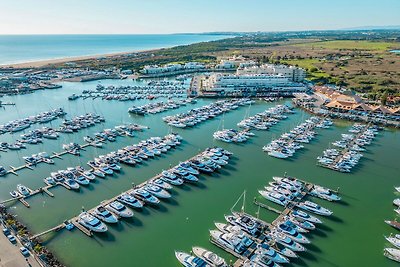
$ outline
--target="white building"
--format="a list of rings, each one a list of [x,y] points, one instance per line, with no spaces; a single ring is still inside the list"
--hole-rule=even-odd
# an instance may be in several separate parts
[[[180,71],[185,70],[198,70],[205,69],[205,68],[204,64],[197,62],[189,62],[183,65],[179,64],[167,64],[163,66],[153,65],[146,65],[140,72],[144,74],[160,74],[164,73]]]
[[[238,69],[237,72],[238,75],[249,74],[263,74],[282,75],[294,82],[303,82],[306,76],[306,72],[304,69],[293,66],[280,65],[270,64],[263,64],[265,65],[257,66],[246,66]]]
[[[236,56],[225,59],[221,59],[220,63],[217,65],[216,66],[217,69],[225,69],[242,68],[256,65],[256,63],[254,61],[250,60],[247,59],[242,56]]]
[[[302,92],[306,90],[305,84],[294,82],[283,75],[259,74],[229,75],[215,74],[208,77],[209,78],[202,81],[202,86],[203,92],[216,92],[222,95],[245,95],[249,96],[266,95],[273,93],[284,95],[290,95],[297,92]]]

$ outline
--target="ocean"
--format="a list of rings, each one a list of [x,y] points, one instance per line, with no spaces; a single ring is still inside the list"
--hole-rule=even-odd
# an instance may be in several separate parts
[[[61,58],[105,54],[110,53],[127,52],[177,46],[226,38],[231,36],[219,35],[195,34],[139,34],[135,35],[0,35],[0,65]]]

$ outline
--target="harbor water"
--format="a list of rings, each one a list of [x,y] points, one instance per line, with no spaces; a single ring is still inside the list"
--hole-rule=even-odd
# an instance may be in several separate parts
[[[147,207],[140,211],[136,211],[132,220],[122,220],[118,225],[110,225],[107,233],[88,237],[77,229],[49,234],[43,237],[44,242],[66,266],[82,267],[97,266],[180,266],[174,255],[175,250],[190,251],[192,246],[200,246],[209,249],[226,258],[228,262],[235,259],[209,242],[209,230],[214,229],[214,222],[224,222],[224,214],[228,214],[239,196],[246,190],[245,210],[256,216],[258,209],[253,203],[254,199],[280,209],[257,194],[274,176],[290,175],[334,189],[339,189],[343,202],[333,203],[312,198],[312,200],[333,211],[333,216],[322,219],[324,223],[315,231],[306,235],[313,242],[307,246],[308,252],[300,254],[300,258],[289,266],[325,267],[372,266],[389,267],[398,265],[383,256],[383,249],[390,244],[382,237],[396,231],[385,224],[383,220],[395,218],[392,202],[396,196],[393,186],[400,186],[400,168],[399,164],[400,134],[398,130],[384,129],[368,147],[364,156],[349,175],[316,166],[317,156],[351,127],[352,122],[336,121],[331,129],[317,129],[317,137],[288,160],[272,158],[262,151],[262,147],[285,132],[307,119],[310,115],[299,109],[287,119],[280,122],[267,131],[253,131],[256,135],[243,144],[227,144],[213,140],[212,133],[223,127],[232,128],[247,115],[253,115],[277,104],[258,101],[250,107],[244,106],[189,129],[171,129],[161,118],[204,105],[214,100],[199,99],[197,103],[154,115],[142,116],[131,115],[126,111],[132,106],[159,100],[117,101],[82,99],[67,101],[68,96],[86,89],[94,89],[99,82],[82,83],[63,83],[63,89],[39,91],[32,94],[5,97],[1,100],[17,103],[0,111],[0,124],[62,106],[67,113],[66,118],[91,112],[105,116],[106,122],[73,134],[61,134],[58,140],[44,140],[44,144],[30,145],[25,150],[1,152],[0,164],[6,167],[24,165],[22,157],[43,151],[50,153],[62,151],[62,144],[72,142],[83,143],[84,136],[124,123],[137,123],[151,127],[131,137],[118,137],[116,142],[106,144],[101,148],[86,147],[80,156],[66,155],[56,160],[54,165],[40,164],[32,170],[24,169],[15,176],[11,174],[0,178],[0,200],[10,199],[9,192],[15,189],[17,184],[23,184],[33,189],[44,185],[43,179],[52,172],[72,166],[81,165],[88,169],[86,162],[99,155],[133,144],[152,136],[164,136],[172,131],[180,134],[184,139],[182,145],[160,157],[135,167],[124,166],[121,173],[105,179],[99,179],[77,192],[69,191],[62,187],[51,189],[55,197],[40,194],[27,199],[31,207],[27,208],[18,202],[9,204],[10,210],[35,233],[39,233],[79,214],[82,209],[90,209],[104,200],[114,196],[176,164],[189,158],[208,147],[218,145],[234,153],[234,159],[217,174],[201,176],[199,184],[174,187],[171,201],[163,201],[158,208]],[[278,215],[261,208],[258,215],[261,219],[270,222]],[[135,85],[132,80],[104,80],[102,85]],[[1,142],[16,141],[21,133],[0,135]],[[44,125],[55,127],[59,125],[62,119],[58,119]],[[24,132],[43,126],[35,125]],[[277,103],[290,103],[289,99]],[[235,209],[240,209],[241,201]]]

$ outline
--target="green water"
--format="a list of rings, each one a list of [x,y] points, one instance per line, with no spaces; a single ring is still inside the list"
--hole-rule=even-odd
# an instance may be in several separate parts
[[[380,133],[352,174],[342,174],[316,166],[316,157],[352,125],[348,122],[336,121],[333,128],[318,130],[318,137],[289,160],[280,160],[268,156],[260,149],[264,145],[309,117],[306,113],[297,109],[297,113],[267,131],[257,131],[256,136],[244,145],[226,144],[213,140],[212,134],[221,124],[220,118],[205,122],[191,129],[176,130],[185,140],[180,147],[157,159],[149,161],[143,165],[135,168],[124,166],[122,173],[104,180],[100,179],[78,193],[59,188],[52,189],[55,198],[40,195],[27,199],[32,208],[28,209],[16,202],[9,208],[36,233],[46,230],[79,213],[82,207],[91,208],[103,200],[114,196],[129,188],[133,182],[140,183],[172,165],[191,157],[208,146],[219,145],[233,152],[236,157],[220,173],[209,176],[202,176],[199,185],[178,187],[173,190],[173,200],[163,203],[158,209],[146,208],[141,212],[136,212],[133,221],[124,220],[115,226],[109,225],[109,233],[89,238],[77,230],[70,232],[66,231],[45,236],[45,244],[68,266],[180,266],[174,255],[174,250],[190,251],[191,247],[197,245],[211,249],[229,260],[234,258],[208,242],[208,230],[213,228],[213,223],[217,221],[224,222],[223,215],[227,214],[243,190],[247,191],[246,211],[253,214],[258,210],[251,202],[254,197],[267,204],[257,193],[274,176],[288,174],[335,189],[340,187],[343,203],[329,203],[322,200],[312,199],[335,212],[331,218],[323,218],[324,224],[316,231],[307,235],[312,242],[307,253],[301,254],[301,259],[290,265],[315,267],[330,266],[393,266],[397,265],[382,255],[384,247],[388,245],[382,236],[396,231],[385,224],[382,220],[395,218],[392,202],[395,196],[393,186],[400,185],[399,164],[400,135],[398,131],[386,130]],[[89,147],[78,157],[67,155],[53,166],[39,165],[34,171],[22,170],[17,177],[10,175],[0,179],[0,198],[6,200],[19,182],[33,188],[44,185],[42,179],[53,171],[80,164],[86,167],[85,163],[94,157],[153,136],[163,136],[171,130],[161,121],[161,117],[177,113],[196,106],[202,106],[212,100],[199,100],[197,104],[155,115],[144,117],[131,116],[126,112],[133,102],[112,102],[97,100],[80,100],[69,102],[65,98],[84,89],[93,89],[98,82],[84,83],[65,83],[63,89],[51,91],[41,91],[29,95],[9,97],[3,100],[15,102],[17,106],[0,111],[0,123],[34,114],[60,106],[64,107],[70,116],[93,111],[105,116],[106,122],[73,135],[62,134],[60,140],[45,140],[44,145],[32,146],[20,152],[1,153],[0,165],[22,165],[22,156],[42,151],[60,151],[62,143],[74,141],[82,142],[82,136],[123,123],[134,122],[151,127],[133,138],[124,137],[99,149]],[[276,104],[257,103],[250,108],[242,107],[225,115],[224,123],[226,128],[233,128],[248,112],[252,115]],[[266,221],[272,221],[277,215],[262,209],[259,216]],[[119,81],[103,81],[102,84],[134,84],[131,80]],[[16,140],[9,134],[0,136],[1,141]],[[55,120],[50,125],[57,126],[61,120]],[[149,101],[143,100],[134,103],[140,105]]]

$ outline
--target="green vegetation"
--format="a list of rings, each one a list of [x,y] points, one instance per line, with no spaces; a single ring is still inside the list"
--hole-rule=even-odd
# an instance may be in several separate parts
[[[319,48],[337,50],[371,50],[384,51],[393,48],[399,47],[399,44],[395,42],[370,41],[363,40],[361,41],[349,40],[334,40],[332,41],[327,41],[313,42],[301,44],[295,44],[292,46],[307,47],[311,47],[314,49]]]
[[[286,59],[280,60],[280,62],[285,64],[297,66],[304,69],[308,71],[315,71],[318,69],[317,65],[315,64],[321,62],[317,59],[313,59],[315,58],[310,59],[304,58],[306,59]],[[316,70],[314,70],[315,68]]]

